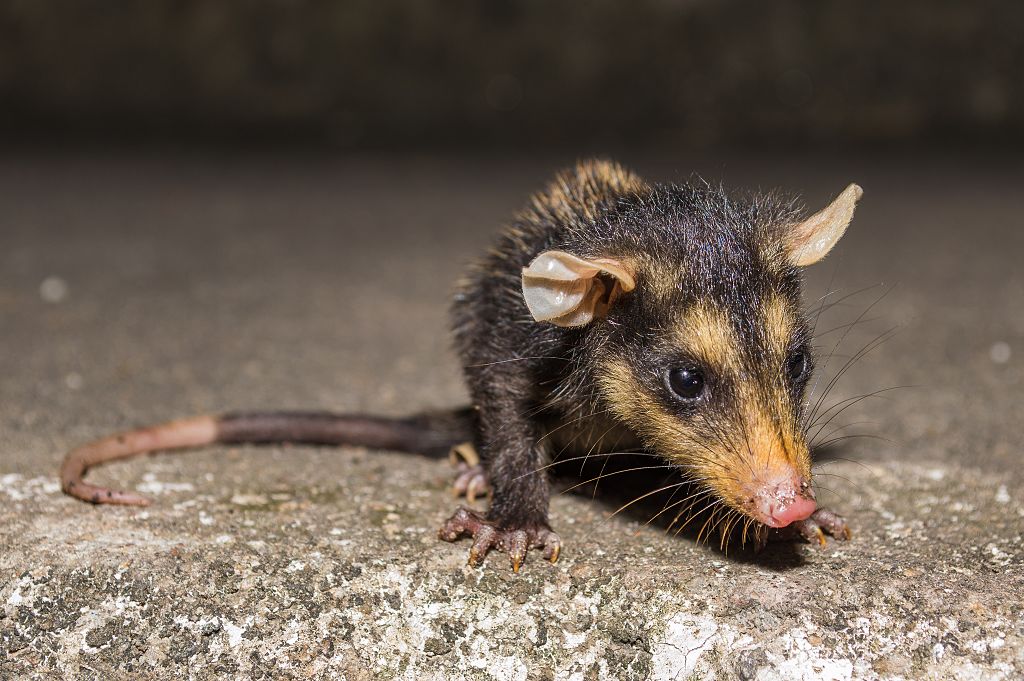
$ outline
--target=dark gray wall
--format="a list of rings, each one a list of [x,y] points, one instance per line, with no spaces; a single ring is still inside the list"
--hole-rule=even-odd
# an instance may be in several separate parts
[[[6,139],[186,139],[230,141],[304,140],[353,147],[454,146],[531,147],[626,143],[690,147],[722,144],[871,143],[952,141],[1013,143],[1024,137],[1024,4],[1013,0],[945,1],[752,0],[426,1],[200,0],[0,0],[0,132]]]

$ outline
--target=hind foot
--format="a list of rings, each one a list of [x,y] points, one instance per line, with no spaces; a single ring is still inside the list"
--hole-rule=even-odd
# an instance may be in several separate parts
[[[545,525],[517,528],[501,528],[477,511],[461,506],[446,522],[439,531],[438,536],[442,540],[452,543],[465,536],[472,537],[473,543],[469,555],[468,563],[473,566],[480,565],[491,550],[496,549],[508,553],[514,572],[518,572],[530,549],[541,549],[545,558],[552,563],[557,562],[561,547],[560,537]]]
[[[449,456],[451,462],[457,466],[458,473],[453,485],[453,491],[456,497],[464,496],[471,505],[477,497],[489,494],[491,490],[486,472],[473,445],[467,442],[453,447]]]
[[[477,497],[489,495],[490,491],[490,485],[485,471],[482,465],[471,466],[461,461],[458,465],[458,474],[453,484],[453,491],[456,497],[464,496],[471,505]]]

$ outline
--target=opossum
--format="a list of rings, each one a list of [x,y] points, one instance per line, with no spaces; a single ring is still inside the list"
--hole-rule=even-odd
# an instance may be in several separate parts
[[[549,484],[546,470],[554,452],[598,456],[622,450],[654,455],[692,481],[725,532],[736,526],[762,539],[768,528],[793,527],[808,540],[847,539],[851,533],[843,518],[817,506],[812,486],[811,455],[805,432],[805,395],[814,364],[810,324],[801,309],[801,268],[823,259],[845,232],[863,190],[852,183],[824,209],[807,217],[795,201],[770,194],[737,195],[697,179],[680,184],[651,184],[612,161],[589,160],[561,173],[501,231],[493,248],[459,281],[452,305],[453,336],[471,398],[469,407],[399,419],[318,412],[267,412],[195,417],[108,437],[69,452],[60,471],[63,491],[92,503],[145,505],[145,497],[87,484],[82,477],[91,466],[140,453],[222,443],[305,443],[355,445],[445,457],[453,447],[469,456],[455,488],[470,497],[489,491],[491,500],[486,514],[461,505],[439,531],[440,540],[473,539],[468,562],[479,565],[493,548],[506,552],[516,572],[533,548],[554,564],[563,544],[548,522]]]

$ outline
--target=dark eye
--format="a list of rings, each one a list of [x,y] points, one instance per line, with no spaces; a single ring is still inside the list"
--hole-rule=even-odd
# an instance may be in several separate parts
[[[680,398],[686,400],[694,400],[701,396],[705,388],[705,379],[700,369],[693,367],[687,367],[672,369],[668,374],[668,384],[672,391]]]
[[[802,351],[795,351],[789,357],[786,366],[786,373],[791,382],[795,382],[803,378],[807,370],[808,362],[807,354]]]

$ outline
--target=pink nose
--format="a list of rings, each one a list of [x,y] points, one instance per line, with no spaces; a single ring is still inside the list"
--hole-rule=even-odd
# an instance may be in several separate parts
[[[778,527],[783,527],[787,526],[793,522],[808,518],[816,509],[816,501],[799,496],[787,505],[773,509],[770,517],[774,522],[771,526]]]
[[[816,509],[816,503],[813,492],[801,478],[798,477],[766,484],[755,494],[754,503],[762,522],[768,526],[778,528],[785,527],[796,521],[808,518]]]

